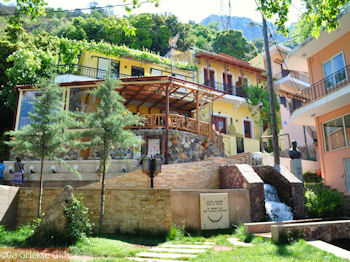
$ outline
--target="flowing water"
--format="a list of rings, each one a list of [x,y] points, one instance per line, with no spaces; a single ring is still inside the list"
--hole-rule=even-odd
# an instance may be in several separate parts
[[[269,184],[264,184],[265,204],[266,211],[270,219],[270,220],[279,222],[293,220],[293,214],[290,207],[280,201],[278,196],[277,189],[273,186]]]

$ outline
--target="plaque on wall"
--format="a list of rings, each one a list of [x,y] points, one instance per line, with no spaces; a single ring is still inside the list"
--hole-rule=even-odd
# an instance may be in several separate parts
[[[206,193],[204,194],[200,194],[200,202],[201,224],[201,230],[218,229],[222,229],[229,228],[229,221],[228,198],[228,193]]]
[[[152,156],[157,155],[155,154],[160,154],[160,139],[148,139],[148,148],[147,155]]]

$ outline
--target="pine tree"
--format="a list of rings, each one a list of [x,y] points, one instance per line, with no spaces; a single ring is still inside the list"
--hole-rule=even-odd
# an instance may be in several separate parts
[[[54,83],[54,76],[49,79],[43,80],[38,84],[39,91],[41,94],[33,103],[33,113],[29,113],[31,123],[20,130],[16,131],[11,131],[7,134],[11,135],[11,140],[7,144],[12,147],[12,150],[17,153],[29,154],[41,160],[40,171],[40,188],[38,198],[38,219],[41,215],[41,211],[43,190],[43,179],[44,160],[55,160],[62,164],[64,164],[63,160],[58,157],[68,150],[68,145],[72,145],[68,129],[70,125],[74,123],[74,119],[68,113],[63,110],[63,89]]]
[[[88,137],[89,141],[85,142],[85,146],[91,149],[94,149],[100,153],[100,161],[99,170],[102,176],[101,179],[101,202],[100,225],[100,233],[103,233],[104,208],[105,194],[105,175],[109,166],[110,158],[109,152],[110,152],[114,146],[127,148],[133,146],[139,145],[141,142],[131,130],[125,129],[126,126],[137,125],[140,123],[140,119],[138,115],[134,115],[128,110],[124,104],[125,99],[115,90],[120,88],[120,81],[115,79],[107,79],[104,83],[97,88],[87,91],[90,94],[96,97],[96,101],[99,101],[97,105],[97,112],[87,113],[83,115],[84,121],[83,125],[84,125],[86,131],[82,132],[82,137]]]

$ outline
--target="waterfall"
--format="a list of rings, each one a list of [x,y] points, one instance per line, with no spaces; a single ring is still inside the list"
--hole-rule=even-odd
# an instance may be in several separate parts
[[[270,219],[270,220],[279,222],[293,220],[293,214],[290,207],[280,201],[278,196],[277,189],[273,186],[269,184],[264,184],[265,204],[266,211]]]

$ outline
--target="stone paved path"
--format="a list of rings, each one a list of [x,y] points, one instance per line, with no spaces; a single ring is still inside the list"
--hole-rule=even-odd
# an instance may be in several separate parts
[[[237,238],[228,238],[227,240],[232,244],[238,246],[243,246],[250,247],[254,245],[250,243],[247,243],[239,241],[239,239]]]
[[[191,259],[211,248],[216,244],[211,242],[206,242],[202,244],[197,242],[196,243],[180,244],[176,244],[166,243],[159,246],[148,249],[146,252],[141,252],[136,255],[136,257],[129,257],[128,259],[135,261],[160,262],[166,261],[167,262],[178,262]]]

